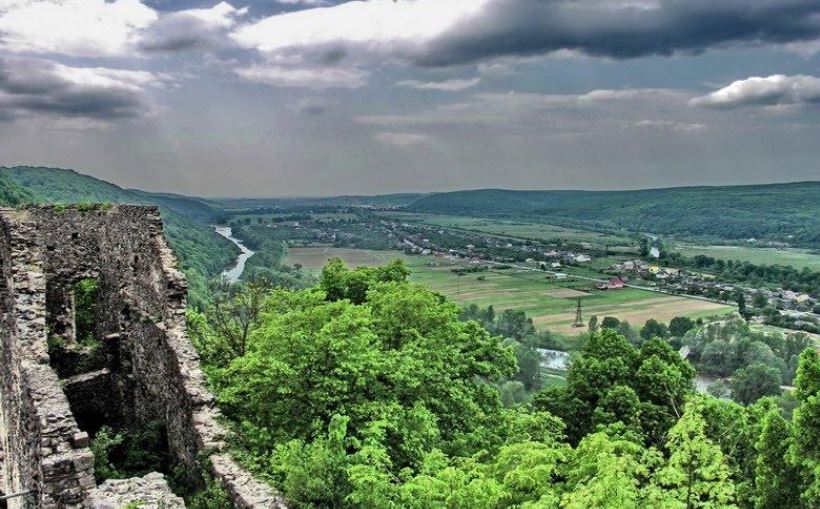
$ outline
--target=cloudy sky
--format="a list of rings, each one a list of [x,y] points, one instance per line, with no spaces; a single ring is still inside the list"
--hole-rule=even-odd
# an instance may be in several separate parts
[[[325,195],[492,187],[613,189],[820,179],[820,0],[230,0],[0,0],[0,165],[32,164],[70,167],[126,186],[213,196]]]

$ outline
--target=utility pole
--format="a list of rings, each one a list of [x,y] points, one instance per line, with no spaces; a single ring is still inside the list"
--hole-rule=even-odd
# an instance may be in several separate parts
[[[581,300],[582,299],[578,298],[576,308],[576,316],[574,324],[573,322],[573,327],[577,328],[584,327],[582,316],[582,311]]]

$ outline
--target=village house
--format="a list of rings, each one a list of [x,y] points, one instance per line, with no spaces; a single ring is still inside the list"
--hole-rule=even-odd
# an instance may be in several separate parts
[[[618,276],[611,278],[608,282],[599,284],[597,288],[601,290],[618,289],[623,288],[626,282],[627,281]]]

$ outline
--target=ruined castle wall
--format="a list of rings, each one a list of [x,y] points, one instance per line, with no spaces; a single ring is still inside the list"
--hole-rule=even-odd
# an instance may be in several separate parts
[[[79,507],[87,489],[94,486],[93,469],[93,456],[87,448],[87,437],[77,426],[56,375],[48,364],[46,332],[45,278],[41,248],[35,242],[35,226],[28,221],[29,217],[25,212],[15,213],[13,225],[3,220],[0,235],[0,251],[3,263],[3,321],[0,356],[0,436],[2,441],[3,459],[0,484],[4,493],[11,494],[34,490],[37,505],[44,508]],[[23,507],[31,498],[19,497],[8,501],[9,508]]]
[[[196,362],[197,358],[185,335],[185,279],[174,266],[174,260],[164,240],[161,221],[157,209],[145,207],[117,207],[82,211],[38,209],[33,211],[42,233],[48,286],[55,301],[70,302],[70,296],[60,298],[60,293],[69,293],[78,280],[90,276],[97,277],[100,286],[98,337],[116,336],[119,363],[111,375],[113,382],[108,397],[116,400],[123,413],[120,417],[123,422],[145,424],[160,422],[165,427],[170,451],[192,472],[196,471],[197,439],[190,417],[197,407],[214,403],[202,384],[198,391],[186,385],[185,360]]]
[[[93,396],[109,402],[108,411],[115,409],[119,422],[148,424],[160,421],[167,434],[169,451],[186,467],[190,484],[201,482],[197,460],[224,450],[224,431],[217,421],[219,415],[185,328],[186,283],[165,240],[158,211],[151,207],[121,206],[31,208],[20,211],[0,210],[0,219],[15,240],[1,244],[12,246],[9,263],[3,263],[3,270],[11,269],[13,299],[26,299],[27,312],[18,305],[7,314],[7,322],[18,328],[3,336],[2,358],[21,368],[1,369],[3,382],[1,408],[4,426],[18,418],[21,424],[10,435],[26,438],[5,440],[0,447],[6,458],[0,471],[7,494],[12,485],[26,485],[40,490],[45,498],[51,492],[60,492],[62,500],[41,502],[41,507],[73,507],[93,486],[93,471],[84,464],[90,456],[68,404],[65,392],[75,403],[75,411],[99,412],[100,405],[86,401]],[[73,284],[86,277],[97,277],[100,289],[97,337],[104,338],[101,348],[108,362],[103,369],[73,374],[62,382],[48,363],[47,328],[67,342],[73,342]],[[239,508],[282,507],[281,502],[268,487],[256,481],[224,454],[214,457],[214,474],[227,488]],[[60,462],[41,447],[44,440],[54,444],[55,450],[66,454],[73,463]],[[36,361],[30,370],[16,356],[22,353]],[[13,278],[34,277],[30,286]],[[44,471],[22,471],[27,463]],[[20,317],[30,316],[35,326]],[[20,394],[25,401],[11,401]],[[46,387],[44,394],[33,388]],[[56,468],[62,476],[49,473]]]

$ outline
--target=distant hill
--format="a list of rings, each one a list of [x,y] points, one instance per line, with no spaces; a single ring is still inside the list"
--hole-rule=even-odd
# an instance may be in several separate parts
[[[26,198],[10,204],[31,203],[90,203],[149,204],[159,206],[164,222],[169,242],[179,257],[182,266],[189,275],[189,282],[194,285],[202,284],[202,277],[212,277],[231,264],[236,254],[235,246],[201,222],[206,222],[217,213],[203,201],[171,194],[158,194],[124,189],[108,182],[84,175],[73,170],[37,167],[18,167],[8,168],[0,167],[0,190],[6,189],[5,183],[10,183],[9,188],[16,196],[20,189]],[[7,193],[0,191],[0,196]]]
[[[417,199],[405,208],[409,211],[440,214],[469,215],[483,217],[525,217],[546,222],[555,221],[571,224],[690,236],[710,236],[732,239],[752,238],[791,241],[799,245],[820,247],[820,182],[802,182],[798,183],[741,186],[692,187],[627,191],[523,191],[491,189],[437,193]]]
[[[128,189],[127,191],[138,196],[142,197],[148,201],[164,206],[173,211],[188,217],[202,224],[213,224],[221,214],[218,210],[204,199],[191,197],[170,193],[157,193],[149,192],[133,189]]]
[[[285,198],[218,198],[210,199],[209,202],[225,208],[280,208],[334,206],[368,206],[391,207],[402,207],[410,204],[419,199],[429,195],[422,193],[399,193],[391,194],[367,196],[361,195],[323,197]]]

